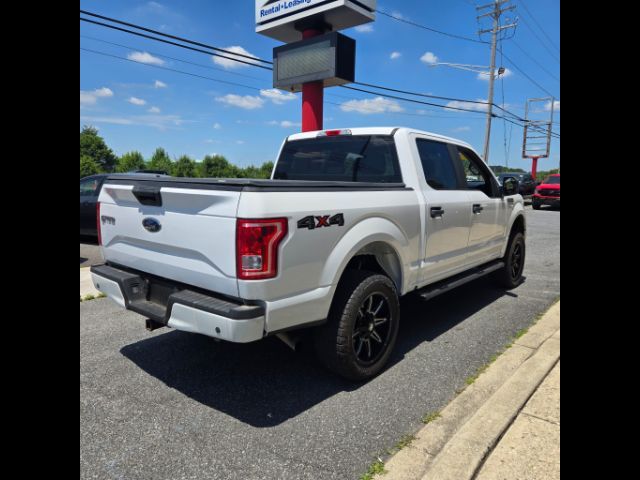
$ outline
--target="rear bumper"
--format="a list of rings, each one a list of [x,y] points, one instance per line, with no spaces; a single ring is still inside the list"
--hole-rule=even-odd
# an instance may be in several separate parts
[[[247,343],[263,338],[265,327],[265,308],[259,305],[249,305],[208,292],[198,291],[177,283],[170,283],[146,274],[122,269],[107,265],[91,266],[92,279],[96,289],[103,292],[122,307],[136,312],[158,323],[183,331],[198,333],[228,341],[240,343]]]

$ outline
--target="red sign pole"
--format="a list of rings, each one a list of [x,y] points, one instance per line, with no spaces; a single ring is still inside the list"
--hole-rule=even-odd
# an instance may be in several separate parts
[[[531,174],[534,180],[536,180],[537,168],[538,161],[539,157],[535,156],[533,157],[532,158],[532,170]]]
[[[302,89],[302,131],[305,132],[319,130],[323,130],[323,97],[324,89],[322,80],[303,84]],[[314,29],[307,29],[302,32],[303,39],[311,38],[323,34],[322,30]]]

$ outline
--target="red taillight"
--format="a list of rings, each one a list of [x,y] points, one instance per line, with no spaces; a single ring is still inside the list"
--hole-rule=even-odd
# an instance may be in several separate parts
[[[101,229],[100,208],[100,202],[97,202],[96,207],[96,215],[97,229],[98,245],[102,245],[101,238]]]
[[[286,218],[277,218],[273,219],[237,219],[236,238],[237,277],[246,280],[274,278],[277,274],[277,256],[279,244],[286,235],[288,222]]]

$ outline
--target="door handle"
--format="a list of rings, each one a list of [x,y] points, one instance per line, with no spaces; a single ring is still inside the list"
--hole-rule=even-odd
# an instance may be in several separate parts
[[[515,203],[514,202],[514,199],[512,198],[507,198],[507,202],[511,204]]]
[[[479,204],[473,204],[473,212],[474,214],[478,214],[483,211],[483,207]]]
[[[443,207],[431,207],[430,212],[431,219],[432,218],[441,218],[445,212],[444,211],[442,208]]]

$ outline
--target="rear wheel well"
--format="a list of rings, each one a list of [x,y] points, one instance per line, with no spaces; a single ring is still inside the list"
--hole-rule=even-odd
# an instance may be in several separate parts
[[[353,256],[346,266],[341,278],[344,276],[345,272],[356,270],[368,271],[380,274],[389,278],[394,284],[399,294],[402,290],[402,270],[401,263],[395,250],[387,244],[382,242],[375,242],[363,248]]]

